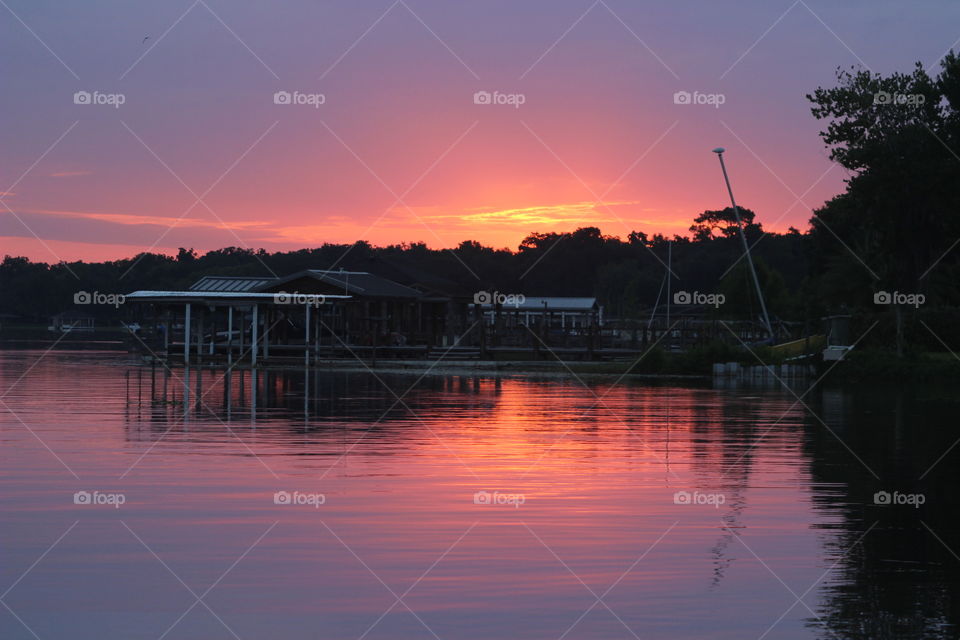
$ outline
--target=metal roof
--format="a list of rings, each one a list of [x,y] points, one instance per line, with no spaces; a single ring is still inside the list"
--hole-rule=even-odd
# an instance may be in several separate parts
[[[240,276],[204,276],[190,287],[190,291],[233,292],[253,292],[279,279],[272,277]]]
[[[224,301],[247,302],[269,302],[279,304],[293,304],[288,297],[288,301],[275,301],[280,294],[274,293],[242,292],[202,291],[174,291],[152,290],[139,290],[126,295],[124,299],[139,302],[162,302],[166,301],[187,302],[207,302]],[[332,301],[348,299],[352,296],[342,295],[321,295],[325,300]],[[305,296],[305,301],[313,299]]]
[[[315,270],[311,269],[299,272],[266,284],[262,288],[282,289],[282,285],[306,277],[314,278],[332,286],[342,289],[345,293],[355,296],[389,298],[416,298],[421,297],[422,293],[412,288],[368,272],[332,270]]]

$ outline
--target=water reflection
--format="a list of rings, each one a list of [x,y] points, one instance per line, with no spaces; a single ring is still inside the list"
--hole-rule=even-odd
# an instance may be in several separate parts
[[[123,628],[125,637],[157,637],[179,616],[181,594],[158,592],[145,609],[137,593],[170,576],[124,527],[129,526],[199,594],[263,534],[263,540],[216,589],[216,610],[241,637],[431,637],[632,637],[925,638],[956,638],[960,561],[949,549],[960,549],[955,518],[957,484],[953,393],[923,389],[824,389],[751,387],[717,388],[536,377],[353,371],[231,371],[131,367],[119,357],[53,353],[40,360],[5,352],[0,377],[11,412],[0,413],[4,526],[0,536],[8,558],[0,577],[11,585],[74,520],[82,523],[4,599],[42,637],[95,638]],[[77,489],[122,489],[129,497],[122,511],[79,510],[62,499]],[[327,501],[319,508],[283,507],[270,498],[280,491],[322,491]],[[190,614],[167,637],[231,635]],[[874,505],[878,490],[926,497],[919,507]],[[524,496],[522,507],[477,502],[476,493]],[[0,618],[0,637],[32,637],[14,617]],[[83,479],[73,479],[51,454],[55,453]],[[416,585],[383,619],[394,598]],[[101,602],[89,587],[107,585]]]

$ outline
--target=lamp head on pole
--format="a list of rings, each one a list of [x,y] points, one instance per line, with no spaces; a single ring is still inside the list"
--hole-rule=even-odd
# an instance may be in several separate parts
[[[721,147],[716,147],[718,148],[715,148],[711,151],[719,155],[725,152],[725,148]]]

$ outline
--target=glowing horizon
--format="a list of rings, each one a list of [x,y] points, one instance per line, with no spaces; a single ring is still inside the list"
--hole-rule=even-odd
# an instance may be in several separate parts
[[[364,240],[374,245],[422,242],[433,248],[450,248],[465,240],[513,250],[531,233],[563,232],[590,225],[622,239],[631,231],[685,236],[695,215],[729,205],[712,147],[724,145],[737,199],[770,231],[806,230],[813,210],[843,190],[844,172],[829,161],[804,94],[833,83],[836,66],[872,64],[877,71],[908,70],[917,59],[933,66],[955,39],[948,26],[960,9],[944,5],[904,13],[893,2],[875,7],[873,23],[864,26],[858,12],[832,7],[782,9],[758,3],[735,14],[706,1],[691,9],[563,2],[519,7],[506,2],[456,8],[430,0],[359,7],[298,5],[285,13],[246,3],[116,7],[103,0],[72,8],[17,0],[8,7],[20,20],[4,21],[0,48],[9,64],[8,114],[0,182],[0,253],[46,262],[116,259],[148,251],[171,254],[182,246],[202,252],[229,246],[281,251]],[[896,34],[900,45],[895,52],[883,43]]]

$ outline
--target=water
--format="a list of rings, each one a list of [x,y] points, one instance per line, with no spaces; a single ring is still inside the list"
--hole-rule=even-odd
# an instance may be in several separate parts
[[[0,603],[0,637],[5,639],[382,638],[957,638],[960,534],[954,516],[958,503],[956,393],[927,389],[720,389],[572,379],[349,372],[257,374],[191,370],[184,402],[184,373],[133,367],[124,353],[10,351],[0,352],[0,457]],[[922,494],[923,505],[875,505],[874,494],[883,489],[899,500]]]

